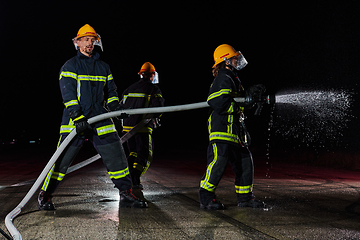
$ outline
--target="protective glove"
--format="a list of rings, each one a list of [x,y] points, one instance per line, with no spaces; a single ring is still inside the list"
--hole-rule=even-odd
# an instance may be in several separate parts
[[[245,102],[240,105],[247,108],[253,108],[257,103],[262,102],[262,99],[261,99],[264,92],[266,91],[265,86],[262,85],[262,84],[258,84],[249,88],[245,93]]]
[[[247,92],[246,93],[250,95],[253,100],[254,103],[253,106],[256,105],[257,107],[256,111],[255,111],[254,115],[260,115],[260,113],[263,107],[264,101],[265,100],[263,94],[264,94],[266,90],[265,86],[261,84],[257,84],[249,88]]]
[[[266,90],[265,86],[261,84],[256,84],[258,85],[255,85],[249,88],[246,92],[247,95],[251,96],[252,99],[256,102],[261,100],[261,97],[262,95]]]
[[[81,110],[76,110],[70,113],[70,117],[73,119],[77,134],[82,135],[84,135],[87,131],[92,130],[92,128],[88,122],[86,117],[83,114]]]
[[[76,130],[77,134],[78,134],[82,135],[86,133],[87,131],[92,130],[92,128],[88,122],[87,123],[87,118],[85,117],[77,121],[74,121],[75,127],[76,125]]]
[[[117,103],[111,104],[109,104],[108,107],[110,111],[116,111],[125,110],[125,109],[122,104],[115,102]],[[117,119],[121,119],[128,118],[129,116],[128,114],[124,113],[120,114],[122,115],[117,116]],[[129,109],[131,109],[130,107]]]

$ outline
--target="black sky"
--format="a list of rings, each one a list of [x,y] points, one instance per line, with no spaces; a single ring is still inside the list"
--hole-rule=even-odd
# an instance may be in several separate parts
[[[213,62],[213,51],[219,45],[225,43],[232,45],[243,53],[250,64],[238,74],[246,87],[262,82],[270,92],[274,93],[288,89],[296,89],[300,87],[319,88],[346,88],[357,92],[359,75],[358,60],[359,53],[360,5],[357,1],[332,1],[285,2],[221,1],[215,4],[208,1],[171,1],[161,4],[148,1],[62,1],[57,3],[46,1],[9,1],[0,3],[0,30],[2,37],[0,47],[2,84],[0,88],[2,137],[9,137],[25,130],[56,142],[63,105],[58,85],[58,76],[61,66],[77,53],[71,41],[81,26],[88,23],[101,35],[104,47],[101,59],[110,65],[120,94],[125,88],[138,79],[137,73],[143,62],[150,61],[155,65],[160,77],[160,87],[166,100],[166,106],[205,101],[212,80],[211,69]],[[190,138],[192,143],[203,142],[207,145],[206,128],[207,110],[201,110],[165,115],[163,119],[163,130],[159,130],[158,136],[167,140]]]

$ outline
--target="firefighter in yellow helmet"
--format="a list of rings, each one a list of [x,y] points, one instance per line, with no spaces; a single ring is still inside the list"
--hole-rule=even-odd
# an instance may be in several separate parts
[[[119,190],[120,198],[120,207],[133,207],[142,208],[147,207],[147,203],[134,196],[132,192],[132,183],[125,153],[120,140],[119,136],[111,119],[107,119],[90,125],[87,119],[107,112],[106,108],[112,111],[120,109],[119,99],[116,86],[108,64],[99,59],[100,55],[94,51],[94,45],[98,45],[102,48],[101,38],[90,25],[87,24],[80,28],[77,35],[73,40],[74,45],[77,50],[77,55],[66,62],[62,67],[60,71],[59,83],[63,101],[64,107],[62,120],[60,128],[60,136],[59,145],[68,136],[71,131],[76,130],[77,134],[52,168],[48,174],[44,182],[38,197],[38,207],[42,210],[56,210],[52,200],[52,195],[65,176],[67,170],[70,165],[79,151],[86,138],[90,140],[100,155],[107,168],[110,179]]]
[[[210,142],[208,147],[207,158],[207,169],[201,180],[199,192],[200,207],[204,209],[212,209],[216,210],[226,208],[223,204],[216,199],[215,192],[218,185],[228,163],[230,163],[235,174],[235,189],[237,196],[237,203],[239,207],[254,207],[252,208],[264,207],[264,203],[255,199],[253,192],[253,163],[252,156],[248,148],[247,143],[240,140],[242,126],[241,124],[243,107],[234,101],[234,97],[240,96],[242,89],[241,83],[237,75],[237,71],[245,67],[248,64],[241,52],[237,51],[231,46],[227,44],[222,44],[215,49],[214,56],[213,74],[215,78],[210,88],[207,102],[210,106],[212,111],[208,120],[209,138]]]
[[[103,48],[101,38],[99,34],[95,32],[94,28],[92,28],[89,24],[85,24],[84,26],[80,28],[76,37],[72,39],[76,50],[78,50],[79,47],[77,42],[80,40],[86,40],[82,37],[88,37],[92,39],[93,43],[93,45],[96,45],[100,47],[103,52]],[[83,46],[81,50],[79,51],[86,52],[92,53],[93,47],[91,50],[90,46]]]
[[[159,114],[150,116],[145,114],[143,115],[133,115],[123,120],[123,131],[128,132],[135,126],[142,124],[144,125],[133,137],[128,140],[127,145],[129,150],[128,163],[134,188],[142,189],[142,186],[140,182],[140,176],[146,172],[152,162],[153,156],[153,144],[152,135],[153,129],[159,126],[158,121]],[[124,108],[136,108],[159,107],[164,106],[164,100],[160,88],[155,84],[159,83],[159,78],[154,66],[150,62],[146,62],[141,67],[138,73],[140,76],[140,80],[128,87],[123,93],[122,103]],[[149,121],[145,120],[147,119],[152,119]]]

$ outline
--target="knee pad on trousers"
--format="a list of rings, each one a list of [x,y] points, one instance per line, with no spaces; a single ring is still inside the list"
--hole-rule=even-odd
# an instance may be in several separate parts
[[[99,153],[109,171],[118,171],[122,169],[124,169],[128,167],[128,165],[126,157],[124,150],[120,141],[118,141],[113,143],[102,145],[100,145],[96,146]]]
[[[124,171],[128,171],[128,165],[126,157],[124,150],[120,141],[109,143],[110,144],[100,145],[96,146],[98,152],[101,156],[110,174],[110,172]],[[122,177],[116,178],[111,178],[112,182],[114,183],[116,188],[117,188],[121,191],[128,190],[132,188],[132,183],[131,179],[130,174],[127,174]]]

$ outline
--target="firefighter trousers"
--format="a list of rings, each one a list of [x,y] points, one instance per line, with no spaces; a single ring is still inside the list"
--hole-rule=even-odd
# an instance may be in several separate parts
[[[201,204],[206,204],[215,198],[215,191],[229,162],[235,175],[235,189],[238,202],[246,201],[252,198],[253,180],[253,160],[250,151],[246,148],[231,144],[214,142],[209,144],[207,155],[207,169],[201,180],[200,185],[199,196]]]
[[[93,144],[95,148],[100,155],[108,171],[108,173],[116,188],[122,191],[132,189],[132,184],[125,153],[119,137],[117,133],[111,133],[104,136],[100,137],[94,132],[88,136],[86,136]],[[76,156],[85,141],[85,136],[76,136],[67,147],[49,172],[43,183],[42,189],[51,195],[55,190],[64,177],[68,168]],[[59,142],[60,145],[67,135],[61,135]]]
[[[128,164],[130,168],[130,172],[134,186],[140,184],[140,176],[144,174],[147,170],[152,162],[153,156],[153,144],[152,137],[151,133],[138,133],[128,140],[129,155],[127,159],[128,160]]]

